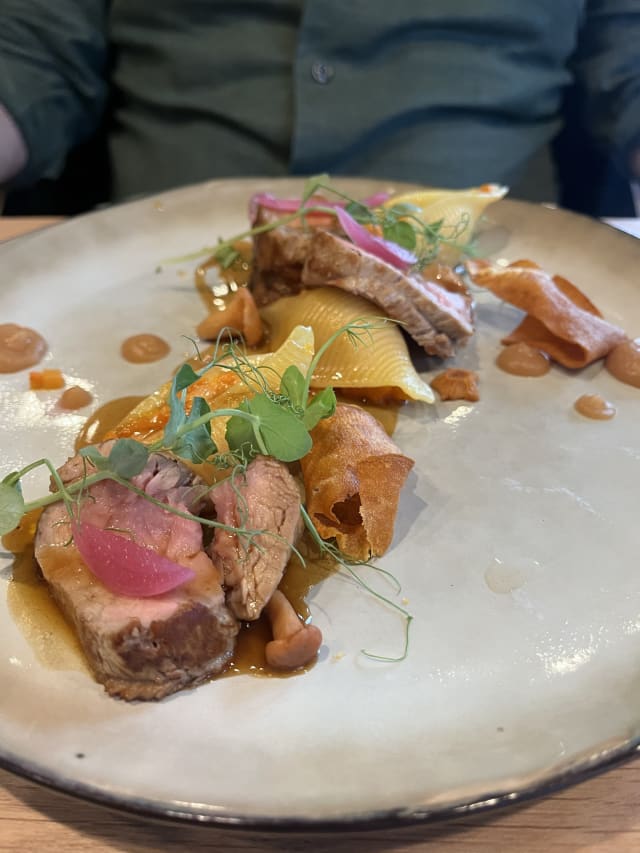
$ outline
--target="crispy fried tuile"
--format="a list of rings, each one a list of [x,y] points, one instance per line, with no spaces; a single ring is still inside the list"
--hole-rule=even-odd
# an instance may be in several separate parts
[[[624,331],[602,319],[599,311],[575,285],[560,276],[553,277],[532,262],[527,261],[504,268],[492,266],[483,262],[471,261],[466,264],[470,274],[478,285],[485,287],[500,298],[526,312],[527,317],[502,343],[524,342],[546,353],[555,361],[569,368],[581,368],[604,356],[626,336]]]
[[[432,387],[439,395],[442,401],[453,400],[464,400],[475,402],[479,400],[478,381],[478,376],[476,372],[459,368],[448,368],[437,375],[430,383]]]
[[[553,337],[542,323],[533,316],[527,315],[519,325],[501,342],[507,345],[521,342],[534,345],[546,341],[546,347],[555,346]],[[602,317],[601,312],[573,283],[561,276],[555,275],[552,280],[562,292],[566,296],[579,308],[598,317]],[[524,268],[541,270],[540,266],[532,260],[524,259],[512,263],[508,267]]]
[[[559,275],[554,275],[552,278],[557,287],[579,308],[597,316],[602,318],[602,314],[598,309],[580,289],[567,279]],[[535,262],[528,259],[520,259],[508,265],[508,269],[514,268],[531,269],[540,271],[543,269]]]
[[[385,553],[391,543],[400,492],[414,462],[403,454],[372,415],[356,406],[339,405],[334,416],[320,422],[312,432],[313,448],[301,462],[307,497],[307,509],[320,535],[326,539],[335,537],[341,550],[352,559],[365,559]]]
[[[223,310],[214,310],[198,325],[196,330],[200,338],[207,340],[216,340],[223,329],[227,329],[229,334],[236,332],[243,337],[248,346],[255,346],[260,342],[263,336],[263,328],[262,321],[252,294],[248,288],[242,287],[231,297]]]

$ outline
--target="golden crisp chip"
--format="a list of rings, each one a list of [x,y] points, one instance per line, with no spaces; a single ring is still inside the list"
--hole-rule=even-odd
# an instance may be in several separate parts
[[[414,462],[403,454],[372,415],[356,406],[339,405],[334,416],[319,423],[312,432],[313,448],[301,461],[308,511],[320,535],[326,539],[335,538],[342,551],[352,559],[366,559],[384,554],[391,543],[400,492]]]
[[[496,267],[484,262],[470,261],[467,265],[470,274],[477,284],[488,289],[499,298],[526,312],[527,316],[517,328],[502,341],[508,344],[522,341],[548,354],[550,358],[568,368],[581,368],[606,355],[615,346],[626,338],[625,331],[602,319],[599,311],[575,285],[560,276],[552,276],[532,262],[528,261],[506,267]]]

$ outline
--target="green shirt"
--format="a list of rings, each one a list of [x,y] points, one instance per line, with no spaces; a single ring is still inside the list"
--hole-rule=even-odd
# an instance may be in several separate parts
[[[597,140],[623,160],[640,135],[640,0],[341,0],[111,0],[2,0],[0,7],[0,100],[13,116],[27,143],[29,160],[17,184],[59,175],[69,151],[106,122],[115,200],[216,177],[328,173],[360,175],[457,187],[495,181],[510,184],[516,194],[535,200],[552,200],[554,191],[548,145],[560,127],[563,94],[574,78],[579,84],[583,114]]]

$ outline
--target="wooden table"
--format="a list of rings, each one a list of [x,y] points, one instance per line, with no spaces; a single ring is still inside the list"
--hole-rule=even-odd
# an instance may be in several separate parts
[[[8,240],[35,230],[50,226],[60,221],[59,217],[0,217],[0,242]],[[2,198],[0,195],[0,211],[1,207]]]
[[[635,853],[640,850],[640,761],[633,762],[543,800],[533,802],[527,806],[500,811],[482,819],[462,818],[452,822],[366,832],[305,835],[288,835],[151,823],[67,797],[0,771],[0,851],[35,853],[46,850],[74,853],[81,850],[96,853],[155,853],[160,850],[194,853],[201,851],[269,852],[288,851],[322,853],[418,853],[439,850],[456,853],[590,853]]]
[[[586,853],[628,853],[640,851],[640,762],[632,761],[611,771],[549,797],[520,807],[489,813],[481,818],[462,818],[457,821],[369,832],[304,835],[288,835],[151,823],[70,798],[0,770],[0,852],[37,853],[42,850],[102,853],[155,853],[160,850],[201,851],[305,851],[341,853],[384,853],[388,851],[418,852],[439,850],[464,853],[548,853],[582,851]],[[39,227],[50,226],[54,220],[13,220],[0,218],[0,241]],[[626,223],[626,230],[640,234],[638,221]]]

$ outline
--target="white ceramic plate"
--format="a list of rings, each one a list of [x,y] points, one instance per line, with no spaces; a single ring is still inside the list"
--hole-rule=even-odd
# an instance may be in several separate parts
[[[639,577],[640,391],[618,383],[597,364],[575,375],[557,368],[541,379],[511,378],[493,365],[500,338],[519,319],[517,311],[481,295],[476,338],[457,361],[480,372],[482,401],[408,407],[400,418],[395,440],[417,463],[402,497],[394,545],[381,564],[398,575],[414,618],[409,657],[398,665],[373,662],[358,653],[364,647],[393,654],[402,647],[402,625],[395,614],[338,576],[317,587],[310,606],[326,642],[319,662],[307,675],[281,680],[238,677],[211,683],[156,704],[127,704],[109,698],[88,675],[71,664],[44,665],[7,607],[12,568],[4,557],[0,574],[0,762],[11,769],[85,797],[139,812],[205,821],[259,825],[322,825],[425,818],[520,799],[612,762],[636,750],[640,732],[640,587]],[[190,346],[184,339],[203,315],[186,263],[154,272],[161,259],[189,251],[245,227],[247,197],[259,186],[287,195],[300,190],[298,181],[235,181],[206,184],[84,217],[1,247],[0,317],[36,327],[50,341],[49,363],[92,389],[96,405],[118,396],[148,392],[164,380]],[[562,211],[505,200],[490,212],[503,258],[529,257],[579,283],[608,317],[634,335],[640,334],[640,242],[600,224]],[[56,414],[51,398],[25,391],[26,374],[2,376],[1,473],[44,455],[62,463],[85,414]],[[119,344],[129,334],[152,329],[171,342],[173,354],[157,364],[132,366],[119,359]],[[586,421],[572,410],[573,401],[583,393],[601,393],[619,408],[611,422]],[[347,191],[362,196],[373,189],[371,182],[345,181]],[[45,474],[30,483],[29,498],[47,487]]]

